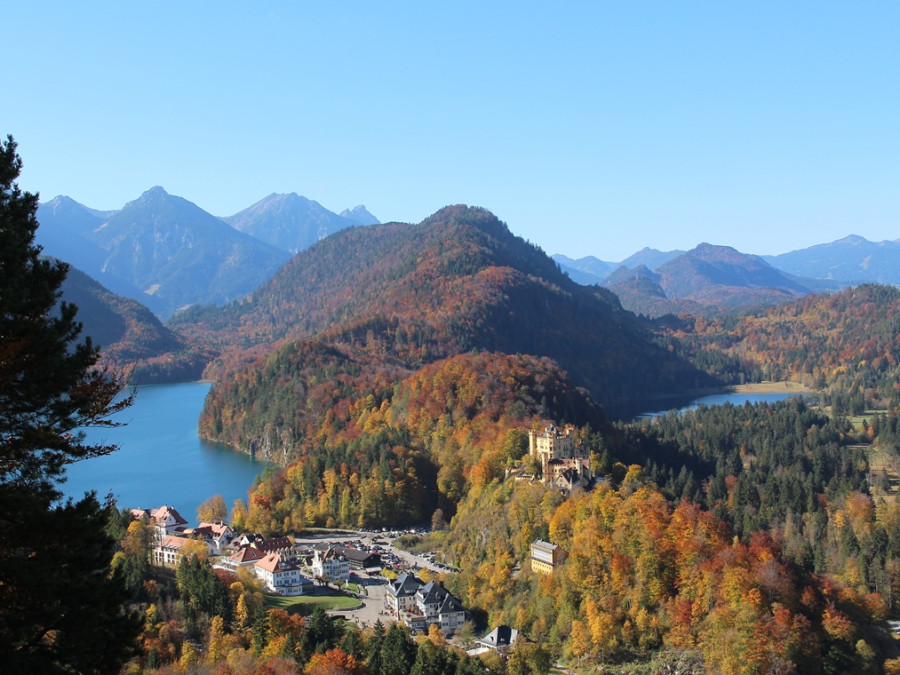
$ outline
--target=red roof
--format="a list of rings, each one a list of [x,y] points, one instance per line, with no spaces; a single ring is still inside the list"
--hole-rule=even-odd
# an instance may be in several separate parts
[[[191,541],[187,538],[169,535],[164,537],[161,542],[160,547],[178,549],[183,548],[188,541]]]
[[[171,517],[176,525],[184,525],[188,523],[178,512],[173,506],[164,505],[154,510],[150,513],[150,517],[160,522],[164,523]]]
[[[270,554],[265,556],[262,560],[257,561],[255,565],[269,572],[273,573],[285,571],[285,568],[281,566],[281,560],[279,554]]]
[[[208,531],[212,535],[220,537],[224,535],[229,528],[228,525],[221,523],[211,523],[201,522],[196,529],[199,532],[203,532],[204,534]]]
[[[231,555],[229,559],[236,564],[247,564],[262,559],[266,556],[257,549],[250,547],[246,547]]]
[[[267,552],[292,547],[293,545],[290,539],[286,537],[279,537],[260,540],[255,540],[251,545],[263,551]]]

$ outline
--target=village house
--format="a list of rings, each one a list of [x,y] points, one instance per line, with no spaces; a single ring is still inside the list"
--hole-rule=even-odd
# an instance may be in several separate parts
[[[154,563],[161,565],[177,565],[183,555],[183,547],[190,541],[187,537],[172,535],[166,535],[157,543],[153,550],[153,557]]]
[[[276,553],[284,560],[294,560],[298,554],[293,540],[289,537],[284,536],[280,537],[265,538],[257,535],[250,545],[267,554]]]
[[[131,509],[130,513],[136,520],[140,520],[144,518],[148,519],[154,530],[154,534],[158,542],[164,537],[171,534],[182,534],[187,527],[188,523],[174,507],[168,505],[164,505],[156,509]]]
[[[268,590],[272,593],[287,596],[301,595],[310,591],[313,585],[311,581],[305,578],[294,564],[284,560],[276,553],[266,554],[261,560],[256,560],[253,567],[256,576],[262,580]]]
[[[195,528],[186,528],[180,531],[181,536],[196,539],[202,539],[207,545],[210,556],[220,556],[229,554],[228,547],[235,535],[229,526],[223,523],[209,523],[201,522],[199,526]]]
[[[228,548],[232,550],[239,550],[247,547],[251,547],[266,554],[272,553],[276,553],[284,560],[289,560],[295,563],[299,556],[299,550],[292,539],[289,537],[278,537],[266,538],[259,534],[244,534],[233,539]]]
[[[534,572],[549,575],[566,559],[567,554],[565,550],[555,544],[538,539],[533,542],[531,546],[531,567]]]
[[[386,589],[385,602],[386,607],[391,611],[391,614],[399,619],[401,613],[407,611],[416,605],[416,594],[419,588],[422,584],[414,575],[404,572],[394,579],[389,581]]]
[[[228,558],[219,561],[217,566],[233,571],[241,567],[251,567],[264,558],[266,554],[252,547],[248,546],[240,549],[231,554]]]
[[[187,527],[188,523],[174,507],[168,505],[164,505],[150,512],[150,519],[159,532],[161,537],[167,534],[176,534],[181,532]]]
[[[425,619],[426,626],[437,622],[445,635],[455,634],[465,623],[466,610],[458,600],[448,591],[444,587],[442,582],[431,581],[420,588],[416,594],[416,607]]]
[[[330,547],[324,550],[315,549],[312,565],[313,574],[317,578],[336,583],[344,583],[349,580],[350,568],[350,562],[343,556],[338,554],[334,547]]]
[[[330,548],[335,552],[338,557],[343,557],[349,564],[350,570],[373,570],[381,568],[381,559],[380,554],[376,551],[365,551],[349,546],[325,544],[318,544],[313,548],[323,553]]]
[[[466,621],[467,611],[457,598],[444,588],[443,583],[434,581],[424,584],[412,574],[404,573],[388,583],[385,598],[385,606],[398,621],[403,621],[415,631],[425,631],[431,624],[437,624],[445,635],[451,635],[459,631]]]
[[[492,631],[482,638],[476,641],[477,648],[468,652],[470,656],[479,654],[489,650],[495,651],[505,657],[508,653],[509,649],[520,639],[519,631],[504,624],[496,626]]]
[[[216,563],[215,567],[229,571],[233,573],[242,568],[246,569],[263,582],[268,592],[288,596],[307,594],[311,591],[313,586],[312,581],[303,576],[299,568],[290,561],[282,558],[279,554],[273,553],[267,554],[252,546],[247,546],[236,551],[229,556]]]

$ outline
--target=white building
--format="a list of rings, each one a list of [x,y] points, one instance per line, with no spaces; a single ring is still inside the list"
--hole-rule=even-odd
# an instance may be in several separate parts
[[[180,560],[183,555],[183,548],[190,540],[186,537],[166,535],[155,545],[153,554],[155,563],[163,565],[176,565]]]
[[[211,555],[223,555],[226,548],[231,542],[235,535],[231,528],[226,524],[220,522],[212,523],[201,522],[199,526],[193,530],[193,533],[202,535],[209,546]]]
[[[151,521],[156,528],[160,540],[167,535],[181,532],[187,527],[188,523],[174,507],[168,505],[164,505],[156,509],[149,511],[149,517]]]
[[[314,558],[312,564],[312,569],[315,577],[338,583],[344,583],[349,580],[350,570],[350,563],[344,557],[339,555],[333,548],[329,548],[324,551],[316,549],[314,552]]]
[[[279,554],[267,554],[263,559],[255,561],[253,569],[257,577],[261,579],[269,591],[276,594],[288,596],[301,595],[310,590],[313,583],[301,575],[299,568],[289,562],[281,560]]]

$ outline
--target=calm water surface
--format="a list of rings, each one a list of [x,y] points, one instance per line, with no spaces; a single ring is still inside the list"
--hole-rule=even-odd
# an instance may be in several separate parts
[[[776,393],[766,393],[727,393],[708,395],[693,400],[686,406],[679,408],[678,412],[695,409],[702,405],[713,406],[729,403],[736,406],[741,406],[747,403],[772,403],[798,396],[803,396],[809,394],[780,392]],[[639,418],[649,418],[665,415],[669,410],[662,410],[642,413]]]
[[[113,418],[128,425],[118,428],[88,430],[88,440],[116,443],[120,449],[111,455],[78,462],[67,468],[68,481],[61,486],[65,494],[77,499],[86,491],[95,490],[101,499],[108,493],[114,494],[120,507],[155,508],[163,504],[175,506],[190,523],[196,524],[196,507],[211,495],[221,494],[230,510],[235,498],[247,499],[247,491],[256,477],[268,464],[222,446],[198,438],[197,424],[205,397],[211,385],[207,382],[138,387],[134,405]]]

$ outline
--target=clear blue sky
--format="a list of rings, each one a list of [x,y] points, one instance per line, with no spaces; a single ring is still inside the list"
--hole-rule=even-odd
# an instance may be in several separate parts
[[[875,241],[900,238],[900,6],[897,2],[378,2],[19,2],[0,0],[6,58],[0,132],[14,134],[25,165],[19,184],[47,200],[61,193],[98,210],[119,208],[156,184],[216,215],[231,215],[273,192],[298,192],[336,212],[363,202],[379,219],[417,222],[448,203],[486,206],[519,234],[552,253],[620,260],[643,247],[689,249],[701,242],[730,245],[749,253],[778,253],[857,234]]]

